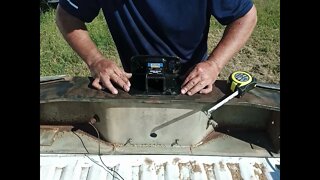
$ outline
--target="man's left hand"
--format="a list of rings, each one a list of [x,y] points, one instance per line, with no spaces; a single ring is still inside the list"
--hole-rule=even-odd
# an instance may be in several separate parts
[[[214,61],[206,60],[208,61],[201,62],[196,65],[186,78],[181,87],[181,94],[186,94],[186,93],[191,96],[192,95],[198,92],[202,94],[207,94],[211,92],[213,88],[213,84],[217,78],[217,77],[220,72],[220,71],[217,65]]]

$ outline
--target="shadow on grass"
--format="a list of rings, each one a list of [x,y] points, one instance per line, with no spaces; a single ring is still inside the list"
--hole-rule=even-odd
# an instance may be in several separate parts
[[[53,3],[49,3],[48,0],[40,0],[40,14],[43,13],[47,12],[48,11],[53,8],[54,9],[57,7],[58,3],[58,2]]]

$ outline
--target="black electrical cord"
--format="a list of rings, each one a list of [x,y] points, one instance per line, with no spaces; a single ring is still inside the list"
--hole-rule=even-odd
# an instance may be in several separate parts
[[[100,150],[100,135],[98,131],[93,125],[90,121],[89,123],[95,130],[97,134],[98,138],[98,155],[100,160],[104,166],[101,165],[96,162],[88,156],[86,155],[89,154],[89,152],[84,143],[81,137],[73,131],[72,131],[80,140],[87,153],[87,154],[85,154],[86,157],[94,163],[101,167],[115,178],[120,179],[110,172],[114,172],[115,173],[123,180],[125,179],[115,170],[105,165],[105,164],[101,157]]]
[[[88,156],[87,155],[86,153],[85,156],[91,161],[101,167],[107,172],[113,176],[115,176],[103,166],[99,164],[96,162],[94,162],[96,161],[92,159]],[[89,152],[84,144],[84,143],[80,136],[73,131],[72,131],[80,140],[87,153],[89,154]]]
[[[103,165],[109,170],[114,172],[123,180],[125,179],[118,173],[118,172],[111,168],[105,165],[105,164],[101,157],[100,148],[100,136],[99,132],[94,125],[90,122],[89,123],[95,130],[97,134],[98,138],[98,155]]]

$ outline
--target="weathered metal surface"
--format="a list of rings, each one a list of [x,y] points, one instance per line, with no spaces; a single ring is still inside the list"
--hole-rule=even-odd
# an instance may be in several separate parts
[[[180,95],[176,96],[133,96],[120,90],[118,95],[113,95],[104,91],[100,91],[90,88],[90,83],[89,78],[83,78],[77,77],[66,79],[63,81],[42,83],[40,89],[40,120],[41,124],[60,124],[87,123],[90,118],[97,116],[99,120],[96,124],[103,138],[112,143],[125,143],[130,139],[135,144],[164,144],[169,145],[176,142],[180,145],[194,145],[198,143],[208,135],[213,130],[213,126],[208,126],[208,117],[202,112],[224,97],[226,92],[226,81],[216,81],[214,91],[207,95],[203,95],[197,94],[193,96]],[[254,129],[262,130],[267,128],[268,121],[272,121],[270,114],[280,110],[279,103],[279,91],[260,89],[256,88],[245,95],[242,98],[233,100],[213,113],[213,118],[218,124],[220,128],[242,128],[243,130]],[[188,135],[192,132],[192,136]]]
[[[280,92],[280,84],[276,84],[262,83],[258,83],[257,82],[256,87],[266,88],[267,89],[279,90]]]
[[[100,144],[100,152],[103,154],[110,154],[113,150],[113,145],[109,143],[99,140],[95,137],[87,133],[80,130],[76,130],[73,126],[40,126],[40,153],[71,153],[69,154],[78,153],[87,153],[87,149],[91,154],[98,154],[99,150],[99,142]],[[51,137],[52,131],[56,131],[54,138]],[[50,144],[46,142],[51,142]]]
[[[182,103],[196,102],[201,103],[215,103],[226,95],[228,91],[226,85],[226,81],[221,81],[219,80],[215,82],[212,92],[206,95],[202,94],[196,94],[192,96],[183,95],[169,96],[135,96],[120,89],[119,89],[119,94],[115,95],[111,94],[106,91],[96,90],[90,87],[90,79],[85,77],[76,77],[72,78],[65,78],[65,81],[61,81],[50,83],[46,83],[40,84],[40,103],[71,100],[81,101],[86,102],[90,101],[91,102],[93,101],[102,102],[98,100],[106,101],[107,100],[114,100],[125,99],[128,101],[133,98],[138,103],[156,103],[154,104],[163,103],[171,103],[179,101]],[[242,98],[236,98],[227,103],[231,104],[235,104],[239,103],[248,104],[255,106],[263,105],[263,107],[272,109],[279,110],[280,106],[280,91],[274,90],[268,90],[261,88],[256,88],[245,94]]]
[[[271,89],[255,88],[241,98],[233,99],[212,114],[212,118],[219,125],[214,128],[207,124],[208,120],[203,111],[221,100],[226,94],[226,81],[216,81],[214,91],[207,95],[197,94],[193,96],[180,95],[176,96],[133,96],[120,90],[118,96],[89,88],[89,78],[50,77],[40,83],[40,171],[41,179],[114,179],[121,178],[103,166],[98,154],[102,154],[101,158],[105,164],[115,170],[125,179],[244,179],[280,179],[280,170],[275,167],[280,165],[280,91]],[[98,134],[89,122],[98,129],[103,140],[97,138]],[[91,121],[94,116],[96,122]]]
[[[52,145],[52,144],[54,141],[56,135],[59,129],[58,127],[53,127],[49,128],[43,127],[41,128],[40,129],[40,145],[44,146],[48,146]]]
[[[69,78],[65,75],[59,75],[55,76],[50,76],[40,77],[40,83],[43,83],[51,81],[51,82],[54,81],[64,81],[68,79]]]
[[[40,180],[67,180],[71,179],[76,180],[80,179],[95,180],[103,179],[148,180],[158,179],[167,180],[185,179],[196,180],[272,180],[280,180],[280,170],[276,167],[280,165],[280,158],[259,158],[237,157],[205,156],[158,155],[103,155],[100,160],[99,155],[85,155],[81,154],[75,155],[57,154],[40,154]]]
[[[178,144],[173,146],[161,144],[155,145],[144,145],[134,144],[134,142],[129,142],[122,144],[111,143],[103,140],[99,140],[96,135],[94,136],[89,134],[89,131],[85,132],[71,126],[49,126],[40,126],[40,137],[48,137],[46,138],[40,138],[40,153],[59,153],[74,154],[83,153],[98,154],[99,150],[99,142],[100,144],[100,154],[164,154],[197,155],[223,155],[261,157],[272,157],[269,152],[270,148],[265,146],[271,143],[269,142],[265,142],[260,145],[256,144],[252,141],[241,140],[240,138],[227,135],[227,134],[216,132],[212,132],[204,141],[204,142],[195,146],[182,146]],[[252,133],[250,136],[258,139],[264,137],[256,133]],[[51,137],[52,131],[56,131],[54,138]],[[51,142],[51,144],[45,143],[43,142]]]
[[[105,116],[99,114],[99,117],[105,117],[105,120],[97,123],[97,127],[105,139],[111,142],[120,143],[124,143],[131,137],[133,144],[171,144],[178,140],[178,144],[183,145],[190,145],[198,143],[202,139],[210,132],[214,129],[211,126],[206,129],[207,125],[207,118],[201,110],[197,109],[160,108],[136,108],[132,107],[123,109],[122,106],[118,108],[109,108],[105,110]],[[190,137],[190,132],[194,133]]]

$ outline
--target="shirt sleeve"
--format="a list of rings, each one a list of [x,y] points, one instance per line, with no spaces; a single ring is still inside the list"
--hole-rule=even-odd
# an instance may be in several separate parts
[[[59,3],[62,8],[70,14],[83,21],[88,23],[92,21],[98,14],[100,10],[100,6],[98,2],[95,0],[59,0]]]
[[[211,2],[210,7],[211,13],[217,20],[217,21],[223,25],[227,25],[234,21],[235,20],[243,16],[252,8],[253,4],[251,0],[210,0]]]

